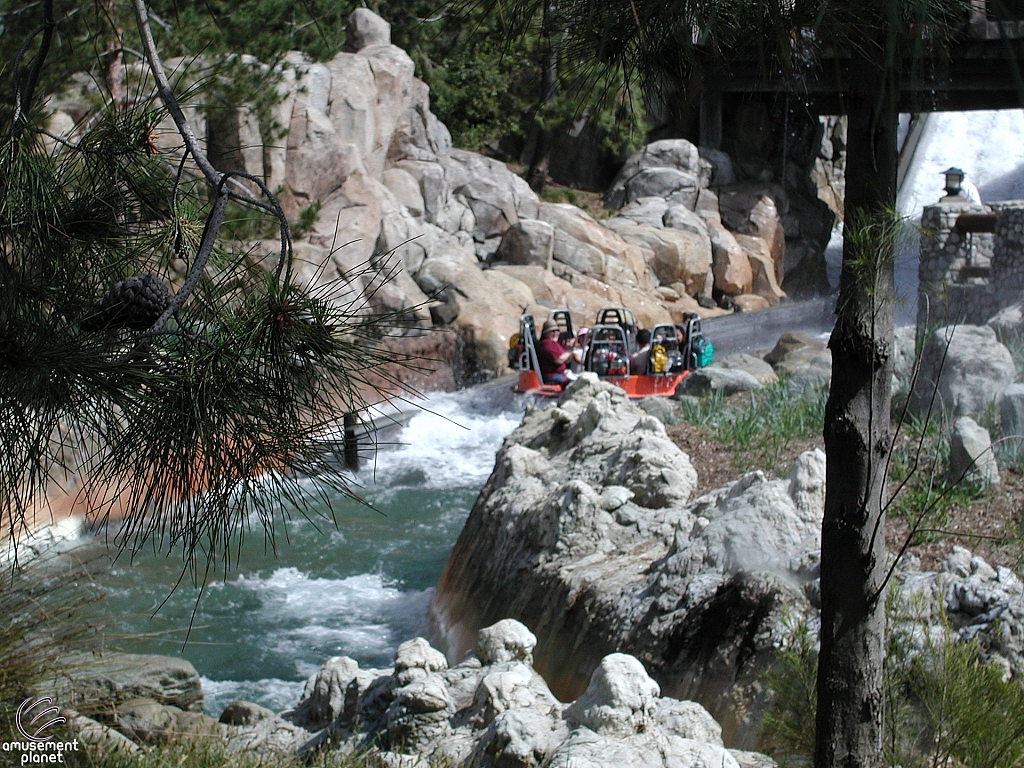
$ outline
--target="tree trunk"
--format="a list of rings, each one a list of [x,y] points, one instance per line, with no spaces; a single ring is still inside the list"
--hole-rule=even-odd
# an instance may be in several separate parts
[[[558,59],[559,53],[557,41],[557,3],[553,0],[546,0],[544,8],[544,17],[542,31],[545,44],[541,62],[541,90],[537,113],[539,114],[555,95],[558,82]],[[526,180],[537,193],[542,190],[548,179],[552,138],[552,132],[541,125],[539,120],[535,126],[536,134],[536,141]]]
[[[882,590],[886,564],[883,505],[886,467],[890,446],[890,392],[893,334],[893,265],[892,210],[895,204],[897,159],[896,142],[898,86],[882,73],[880,40],[867,40],[854,52],[850,71],[851,91],[847,94],[848,136],[846,179],[846,234],[836,322],[829,344],[833,355],[832,384],[825,415],[824,437],[827,457],[827,489],[822,533],[821,576],[822,601],[815,756],[815,768],[879,768],[883,765],[882,742],[885,617]]]

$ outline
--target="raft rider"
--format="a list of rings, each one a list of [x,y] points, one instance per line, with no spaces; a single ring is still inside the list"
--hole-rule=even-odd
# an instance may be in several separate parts
[[[537,358],[540,368],[544,384],[554,384],[564,388],[566,384],[575,379],[576,375],[566,367],[572,356],[572,349],[576,344],[575,339],[569,338],[566,343],[568,349],[559,343],[560,328],[555,320],[549,318],[542,326],[541,340],[537,346]]]

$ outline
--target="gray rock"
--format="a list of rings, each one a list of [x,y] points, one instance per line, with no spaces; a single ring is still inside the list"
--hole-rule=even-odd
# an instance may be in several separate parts
[[[1024,384],[1012,384],[1004,390],[999,400],[1000,421],[1001,429],[1001,449],[1016,460],[1024,459]]]
[[[627,737],[650,730],[654,723],[654,709],[660,694],[660,687],[647,674],[642,664],[635,658],[626,654],[615,653],[605,657],[593,673],[588,687],[584,694],[565,710],[565,719],[585,726],[597,734],[621,737]]]
[[[669,208],[669,204],[663,197],[645,197],[631,202],[623,207],[618,213],[618,217],[639,225],[660,228],[664,226],[663,219]],[[609,220],[605,220],[606,226]]]
[[[625,198],[627,202],[633,202],[643,198],[654,197],[663,198],[671,203],[680,203],[692,209],[695,206],[699,189],[699,182],[697,176],[691,173],[671,168],[647,168],[640,171],[625,184]]]
[[[91,747],[105,754],[136,754],[141,750],[140,746],[115,729],[84,716],[79,715],[70,719],[68,726],[69,730],[87,747]]]
[[[1024,302],[1018,302],[1003,309],[987,321],[986,325],[994,330],[998,339],[1004,344],[1016,341],[1024,337]]]
[[[135,699],[151,699],[158,703],[173,706],[186,711],[201,712],[203,708],[203,694],[199,675],[191,663],[177,657],[121,653],[106,653],[100,657],[84,656],[69,656],[62,678],[57,680],[58,700],[79,708],[88,705],[102,709],[108,705]]]
[[[274,753],[284,755],[297,755],[305,751],[314,741],[315,734],[277,716],[260,720],[254,724],[236,727],[228,727],[226,734],[227,751],[231,753],[253,752],[264,753]]]
[[[478,627],[509,615],[539,631],[536,665],[563,700],[586,691],[590,673],[612,649],[649,660],[664,692],[699,691],[700,704],[721,721],[726,742],[745,748],[753,745],[764,698],[756,669],[773,658],[772,636],[782,628],[781,611],[797,614],[810,610],[802,589],[805,555],[819,548],[824,479],[824,454],[804,454],[786,479],[770,480],[759,472],[692,502],[685,491],[693,482],[688,460],[664,435],[664,427],[609,386],[585,375],[568,387],[557,404],[528,412],[519,428],[510,435],[450,557],[430,609],[430,621],[451,659],[465,654]],[[691,662],[664,646],[670,636],[683,648],[706,642],[714,649]],[[629,761],[641,754],[661,765],[657,745],[630,742]],[[616,740],[593,734],[608,755],[624,747]],[[715,639],[703,637],[699,626],[714,615]],[[580,747],[583,731],[576,730],[559,750]],[[688,740],[654,728],[671,744]]]
[[[638,406],[647,413],[653,416],[663,423],[672,423],[675,418],[676,410],[675,404],[670,398],[650,396],[642,399],[637,402]]]
[[[825,343],[818,338],[807,333],[796,331],[791,331],[782,334],[774,347],[764,358],[777,373],[791,374],[798,368],[806,364],[819,352],[827,348]]]
[[[511,619],[506,619],[479,631],[476,647],[476,655],[482,664],[489,665],[517,661],[532,665],[533,660],[532,653],[537,641],[535,635],[520,623]]]
[[[984,488],[998,484],[1000,480],[997,464],[988,430],[981,427],[971,417],[961,417],[954,423],[951,435],[949,465],[946,477],[947,484],[963,483],[969,486]]]
[[[764,385],[775,384],[779,379],[772,366],[763,359],[744,353],[735,353],[716,360],[714,366],[721,369],[745,371]]]
[[[234,700],[228,704],[218,720],[223,724],[236,726],[251,725],[268,718],[276,716],[274,712],[253,702]]]
[[[799,390],[816,389],[827,389],[831,381],[832,363],[831,350],[824,348],[794,368],[788,379],[788,384],[791,388]]]
[[[1016,369],[1010,352],[996,339],[995,332],[989,327],[959,325],[937,329],[926,341],[922,354],[920,370],[917,381],[908,401],[909,412],[920,419],[925,417],[932,402],[933,391],[936,410],[952,416],[965,416],[980,417],[1016,378]]]
[[[719,392],[726,396],[742,392],[760,389],[763,385],[758,379],[745,370],[724,368],[713,365],[690,372],[676,389],[683,394],[700,395],[715,392]]]
[[[343,728],[333,727],[303,741],[309,734],[276,719],[262,721],[254,727],[228,729],[229,750],[255,749],[306,755],[329,744],[344,754],[373,743],[387,765],[417,766],[416,760],[427,759],[454,766],[535,767],[553,765],[606,765],[613,756],[616,765],[660,768],[700,768],[738,765],[722,747],[721,730],[705,709],[692,702],[662,697],[658,686],[635,657],[615,652],[601,658],[583,695],[567,706],[560,702],[530,664],[535,637],[524,625],[512,619],[480,630],[476,640],[477,654],[456,667],[432,671],[401,686],[396,672],[360,694],[355,706],[364,716]],[[394,668],[431,668],[433,655],[421,638],[397,653]],[[329,669],[320,678],[330,677]]]
[[[606,202],[610,208],[621,208],[627,201],[627,188],[632,180],[646,169],[667,169],[685,173],[693,180],[695,191],[702,171],[710,169],[710,165],[702,167],[700,156],[696,147],[684,139],[669,139],[651,143],[629,158],[620,170],[606,195]],[[648,195],[634,194],[631,199],[635,200]],[[667,197],[661,193],[648,196]]]
[[[729,185],[735,183],[735,176],[731,159],[728,154],[720,150],[703,147],[699,147],[699,153],[701,158],[710,162],[712,169],[709,186],[714,187]]]
[[[545,222],[537,220],[522,220],[508,229],[502,237],[500,244],[493,259],[515,265],[536,265],[550,270],[552,261],[555,231],[553,226]]]
[[[350,14],[347,32],[349,40],[354,49],[358,51],[373,45],[389,45],[391,41],[391,25],[379,16],[366,8],[358,8]]]

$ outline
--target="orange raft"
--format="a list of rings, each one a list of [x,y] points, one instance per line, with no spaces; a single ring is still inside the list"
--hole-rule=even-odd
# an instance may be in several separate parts
[[[630,352],[635,352],[637,328],[633,314],[626,308],[605,308],[599,313],[594,328],[580,330],[586,334],[587,351],[583,364],[584,369],[595,373],[603,380],[619,387],[632,399],[673,396],[680,382],[695,368],[710,362],[711,346],[704,343],[699,319],[695,315],[687,320],[685,344],[682,349],[677,337],[677,328],[670,324],[660,324],[651,329],[651,351],[657,350],[658,360],[644,360],[644,373],[630,371]],[[559,385],[542,383],[537,352],[537,338],[534,317],[525,313],[520,319],[519,333],[513,336],[510,344],[509,361],[519,374],[513,391],[544,397],[559,397],[563,389]],[[549,319],[554,320],[562,332],[571,334],[573,330],[571,314],[566,309],[552,311]],[[707,361],[692,350],[707,347]],[[690,363],[684,369],[683,362]]]

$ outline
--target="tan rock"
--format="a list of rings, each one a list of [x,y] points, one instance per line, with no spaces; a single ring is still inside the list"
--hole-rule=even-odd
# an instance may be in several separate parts
[[[383,172],[383,183],[395,196],[397,200],[409,210],[410,214],[416,217],[422,217],[424,213],[424,200],[419,184],[414,176],[406,170],[401,168],[389,168]]]
[[[748,257],[733,235],[720,223],[709,220],[708,225],[713,254],[712,265],[715,287],[724,293],[730,295],[744,294],[750,291],[753,279],[752,268]]]
[[[745,312],[751,312],[758,311],[769,308],[771,305],[767,298],[759,295],[749,294],[741,294],[733,297],[733,301]]]
[[[658,301],[656,296],[627,287],[621,290],[623,305],[632,310],[641,327],[650,328],[657,324],[673,322],[671,314],[664,304]]]
[[[782,297],[786,295],[779,286],[775,276],[774,263],[771,257],[769,246],[762,238],[745,235],[735,235],[736,240],[744,250],[749,260],[753,277],[752,282],[751,292],[757,295],[762,296],[773,306],[778,305]]]
[[[711,252],[703,238],[691,231],[655,228],[642,226],[624,226],[618,232],[626,241],[650,250],[654,254],[650,266],[662,284],[681,282],[686,285],[688,294],[704,293],[706,277],[712,265]]]
[[[788,198],[780,186],[773,184],[746,183],[719,189],[719,207],[722,223],[734,233],[760,237],[767,242],[772,259],[776,282],[782,282],[786,242],[782,218],[789,210]]]
[[[457,287],[459,311],[451,326],[470,344],[476,346],[478,362],[482,369],[498,374],[507,369],[507,352],[509,339],[518,329],[518,319],[523,307],[512,304],[503,294],[529,296],[529,287],[517,280],[502,280],[500,270],[490,270],[497,274],[489,277],[479,267],[476,258],[472,253],[445,242],[439,242],[431,252],[416,276],[417,284],[428,294],[452,286]]]

